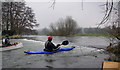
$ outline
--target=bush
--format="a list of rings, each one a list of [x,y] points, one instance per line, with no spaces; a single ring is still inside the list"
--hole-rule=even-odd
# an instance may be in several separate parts
[[[2,32],[2,36],[6,35],[7,33],[10,37],[11,36],[15,34],[15,31],[11,30],[3,30]]]
[[[106,49],[107,51],[115,54],[118,55],[120,54],[120,43],[115,46],[109,47]]]

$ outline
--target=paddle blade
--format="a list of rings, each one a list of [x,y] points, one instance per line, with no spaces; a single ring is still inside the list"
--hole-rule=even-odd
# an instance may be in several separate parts
[[[67,40],[65,41],[64,42],[63,40],[62,45],[68,45],[69,43]]]

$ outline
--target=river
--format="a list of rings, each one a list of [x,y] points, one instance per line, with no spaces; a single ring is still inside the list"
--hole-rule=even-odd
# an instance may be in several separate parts
[[[101,68],[102,66],[102,62],[106,60],[105,59],[109,57],[109,54],[102,49],[106,48],[109,44],[110,42],[108,38],[104,37],[94,37],[84,36],[68,37],[64,37],[54,36],[53,39],[53,43],[56,44],[60,43],[65,40],[68,40],[70,42],[69,45],[75,46],[75,49],[74,49],[70,51],[54,53],[55,54],[35,54],[29,55],[24,53],[24,51],[29,50],[33,51],[38,50],[43,50],[44,48],[44,44],[47,39],[47,36],[34,36],[30,35],[32,36],[24,36],[24,39],[11,39],[11,42],[22,42],[24,47],[19,49],[2,52],[1,51],[0,53],[2,53],[2,67],[5,68]],[[63,47],[65,46],[60,46]]]

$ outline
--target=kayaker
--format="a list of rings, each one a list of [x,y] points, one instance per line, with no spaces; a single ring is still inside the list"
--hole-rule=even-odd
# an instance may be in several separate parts
[[[2,47],[4,47],[10,45],[10,42],[9,35],[5,35],[4,39],[3,37],[2,40]]]
[[[48,36],[48,39],[45,44],[45,48],[44,51],[52,51],[58,49],[59,49],[60,44],[59,43],[56,47],[52,42],[52,36]]]

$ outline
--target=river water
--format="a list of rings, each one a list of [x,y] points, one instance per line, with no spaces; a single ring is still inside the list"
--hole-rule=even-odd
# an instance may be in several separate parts
[[[74,49],[70,51],[54,53],[55,54],[33,54],[29,55],[24,53],[24,51],[29,50],[33,51],[38,50],[43,50],[44,48],[44,44],[47,39],[47,36],[23,36],[26,38],[22,39],[12,39],[11,42],[22,42],[24,47],[19,49],[2,52],[1,51],[0,53],[2,53],[2,58],[1,57],[0,59],[2,59],[2,64],[2,68],[101,68],[102,66],[102,62],[106,60],[105,59],[109,57],[109,54],[107,53],[102,49],[99,48],[106,48],[106,46],[108,46],[110,41],[109,40],[108,38],[104,37],[92,37],[86,36],[68,37],[64,37],[54,36],[53,39],[53,43],[56,44],[60,43],[65,40],[68,40],[70,42],[68,46],[75,46],[75,49]],[[60,47],[64,47],[66,46],[62,46]]]

